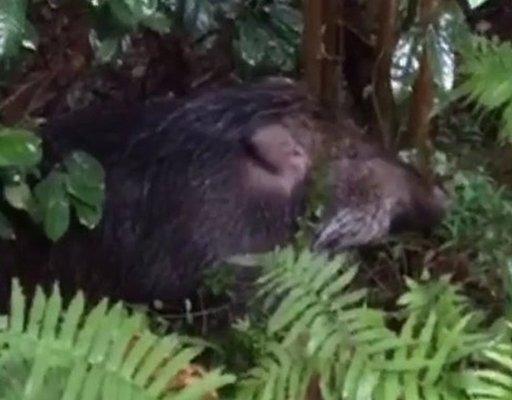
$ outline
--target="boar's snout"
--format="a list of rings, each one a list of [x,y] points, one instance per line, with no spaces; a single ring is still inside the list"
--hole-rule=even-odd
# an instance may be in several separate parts
[[[365,143],[362,147],[357,143],[350,146],[350,151],[342,150],[340,155],[332,163],[329,169],[328,189],[330,196],[323,223],[317,233],[313,246],[314,250],[334,252],[353,247],[382,242],[391,235],[407,232],[418,232],[427,233],[441,222],[449,207],[449,197],[440,185],[432,184],[411,166],[403,163],[396,158],[375,145]]]

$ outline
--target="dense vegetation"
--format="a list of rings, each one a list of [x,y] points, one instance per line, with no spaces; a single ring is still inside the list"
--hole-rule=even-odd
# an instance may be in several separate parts
[[[312,221],[302,221],[304,229],[294,246],[257,258],[261,270],[252,307],[219,338],[212,326],[226,307],[204,304],[198,313],[188,304],[183,314],[161,318],[127,305],[85,304],[81,293],[66,305],[56,285],[51,295],[39,290],[33,300],[26,299],[19,284],[13,284],[11,311],[0,320],[0,399],[109,399],[113,398],[172,399],[507,399],[512,398],[512,193],[510,140],[512,133],[512,37],[508,6],[494,1],[358,1],[345,0],[345,12],[357,10],[361,27],[345,21],[346,46],[369,46],[378,56],[373,60],[346,50],[344,62],[362,72],[370,61],[372,72],[366,81],[347,66],[343,71],[353,98],[351,107],[391,145],[403,149],[402,156],[441,176],[453,197],[453,208],[441,228],[428,238],[401,238],[362,254],[347,253],[331,261],[309,252],[302,242]],[[126,97],[135,99],[184,94],[200,85],[271,74],[301,75],[300,61],[303,18],[300,2],[289,0],[238,1],[234,0],[112,0],[63,2],[20,0],[3,0],[0,4],[0,182],[3,194],[0,209],[0,237],[4,240],[17,240],[9,219],[13,212],[26,212],[52,241],[61,238],[69,227],[73,210],[80,224],[92,229],[100,222],[104,197],[104,174],[98,162],[83,152],[72,153],[59,165],[45,165],[42,142],[33,131],[44,119],[88,104]],[[212,291],[231,297],[232,275],[223,272],[207,278]],[[385,40],[390,29],[400,31],[392,40]],[[321,212],[312,198],[311,215]],[[196,339],[198,324],[206,342]],[[330,60],[343,54],[323,54]],[[353,87],[367,94],[358,96]]]

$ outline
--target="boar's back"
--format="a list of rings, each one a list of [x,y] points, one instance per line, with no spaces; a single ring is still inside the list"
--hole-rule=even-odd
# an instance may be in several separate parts
[[[172,100],[115,109],[88,109],[49,123],[41,132],[53,161],[58,160],[70,151],[80,149],[94,155],[105,167],[107,195],[103,220],[100,227],[91,232],[78,226],[50,250],[48,275],[55,276],[71,288],[83,287],[90,293],[141,301],[177,299],[189,294],[196,288],[203,269],[232,253],[266,249],[287,240],[303,205],[304,182],[294,181],[289,193],[278,196],[270,190],[259,190],[241,181],[241,155],[251,151],[251,139],[259,129],[284,119],[293,120],[312,113],[309,101],[293,85],[261,84],[233,88],[202,94],[183,101]],[[256,146],[266,146],[273,136],[271,130]]]

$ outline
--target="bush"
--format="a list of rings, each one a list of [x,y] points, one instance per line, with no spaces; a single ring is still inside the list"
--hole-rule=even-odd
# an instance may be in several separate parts
[[[5,212],[8,206],[28,213],[34,221],[43,225],[46,235],[52,240],[58,240],[67,230],[70,224],[71,207],[73,208],[81,224],[91,229],[97,226],[101,218],[105,194],[104,173],[102,166],[94,159],[86,153],[79,151],[69,154],[61,164],[54,166],[47,176],[42,177],[40,167],[42,156],[41,139],[29,131],[15,128],[0,128],[0,184],[3,191],[4,203],[0,209],[0,238],[5,239],[15,239],[15,229],[11,224]]]
[[[181,0],[169,2],[158,0],[106,0],[102,1],[82,0],[83,4],[87,5],[95,25],[90,34],[97,61],[101,63],[114,61],[123,50],[123,45],[130,34],[146,29],[162,34],[171,32],[186,36],[195,46],[196,50],[206,50],[212,47],[219,37],[227,32],[227,26],[233,25],[233,32],[231,36],[233,52],[243,74],[249,74],[267,72],[293,72],[297,69],[302,28],[302,16],[295,1],[285,0],[246,1],[230,0],[213,1],[209,0]],[[0,32],[0,36],[5,36],[5,40],[0,40],[0,69],[8,70],[16,66],[16,62],[24,50],[37,50],[37,34],[27,17],[31,5],[31,1],[7,0],[0,5]]]
[[[503,287],[499,289],[510,302],[512,298],[512,277],[510,268],[512,257],[512,236],[510,229],[512,222],[512,190],[500,185],[482,169],[478,171],[458,171],[453,178],[454,206],[445,222],[441,235],[443,242],[442,249],[466,255],[471,263],[474,277],[483,281],[487,280],[492,281],[492,276],[499,275]]]

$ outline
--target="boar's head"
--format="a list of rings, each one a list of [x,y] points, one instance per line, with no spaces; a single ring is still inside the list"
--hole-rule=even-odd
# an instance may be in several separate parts
[[[293,86],[284,84],[262,88],[271,99],[272,107],[250,129],[253,133],[247,137],[249,160],[244,183],[252,186],[251,193],[280,193],[284,202],[293,203],[292,196],[301,196],[309,181],[318,187],[318,180],[324,180],[323,190],[327,196],[324,215],[313,244],[314,249],[332,251],[381,242],[390,235],[411,231],[427,231],[440,222],[448,206],[447,195],[441,187],[420,174],[414,167],[399,160],[395,154],[385,149],[348,118],[344,122],[335,124],[318,117],[317,108],[310,100]]]
[[[316,250],[336,251],[347,248],[380,242],[390,235],[411,231],[427,232],[442,220],[448,205],[447,195],[441,187],[420,174],[414,167],[399,160],[396,156],[365,136],[351,121],[345,121],[340,128],[341,140],[337,144],[325,146],[329,149],[326,174],[326,187],[328,198],[324,218],[313,245]]]
[[[349,119],[337,126],[315,118],[302,118],[305,114],[293,114],[282,118],[277,122],[262,124],[250,138],[250,154],[257,166],[249,168],[245,183],[253,186],[256,192],[282,193],[283,198],[291,198],[306,189],[308,181],[318,187],[318,180],[323,182],[321,191],[325,192],[326,201],[323,218],[313,244],[315,250],[337,251],[348,248],[381,242],[390,235],[413,231],[427,231],[441,221],[448,205],[447,196],[442,188],[421,175],[414,167],[403,162],[395,155],[370,138]]]

